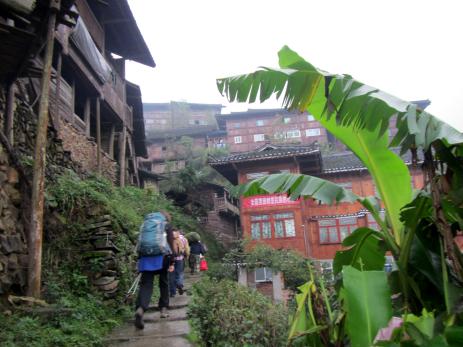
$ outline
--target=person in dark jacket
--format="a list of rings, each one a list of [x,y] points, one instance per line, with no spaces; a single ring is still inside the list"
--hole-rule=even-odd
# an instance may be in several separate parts
[[[149,305],[152,296],[154,276],[159,274],[159,282],[160,296],[158,304],[161,313],[160,318],[168,318],[167,309],[169,305],[169,283],[168,274],[174,270],[175,258],[176,254],[166,254],[168,255],[148,256],[143,256],[138,259],[138,271],[141,272],[140,286],[136,302],[135,323],[136,328],[140,329],[144,328],[143,316]],[[174,249],[173,244],[173,230],[170,224],[171,220],[171,216],[167,212],[161,211],[168,223],[166,224],[165,231],[167,235],[167,241],[171,250]]]
[[[202,258],[207,251],[205,247],[201,242],[200,240],[197,240],[190,242],[190,250],[189,265],[192,274],[195,272],[199,272],[199,267],[201,258]]]

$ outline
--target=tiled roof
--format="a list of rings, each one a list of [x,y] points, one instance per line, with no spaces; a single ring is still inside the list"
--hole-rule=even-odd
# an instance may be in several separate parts
[[[349,151],[327,155],[322,155],[323,173],[333,173],[355,171],[367,170],[363,163],[359,160],[355,154]],[[401,157],[408,166],[412,163],[412,156],[409,150],[403,155]],[[392,149],[398,156],[401,149]],[[422,158],[418,156],[418,161],[421,162]]]
[[[318,145],[314,144],[306,146],[296,146],[274,145],[266,144],[259,148],[254,151],[239,153],[220,158],[209,157],[209,164],[215,166],[223,164],[227,164],[233,162],[237,162],[253,160],[260,160],[290,157],[303,155],[308,154],[312,154],[319,153]]]

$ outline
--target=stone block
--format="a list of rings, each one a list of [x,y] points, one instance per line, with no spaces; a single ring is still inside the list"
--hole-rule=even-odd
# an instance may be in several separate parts
[[[9,168],[8,173],[8,181],[9,183],[14,185],[18,183],[19,181],[19,175],[16,169],[13,168]]]
[[[5,190],[8,195],[9,195],[10,199],[15,206],[16,206],[20,204],[22,200],[21,193],[13,186],[14,185],[8,184],[5,186]]]
[[[0,186],[2,186],[8,181],[8,177],[7,173],[0,171]]]
[[[21,235],[13,235],[8,237],[8,241],[12,250],[12,252],[19,253],[21,253],[24,249],[24,244],[20,236]]]
[[[13,253],[14,254],[10,254],[8,258],[8,269],[9,271],[16,270],[20,268],[19,261],[17,255]]]
[[[6,235],[0,235],[0,249],[1,253],[6,254],[10,254],[12,251],[11,247],[8,241],[8,239]]]

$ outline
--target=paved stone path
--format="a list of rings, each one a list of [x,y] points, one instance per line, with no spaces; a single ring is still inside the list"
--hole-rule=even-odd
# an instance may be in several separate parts
[[[190,331],[186,313],[188,304],[191,298],[187,293],[192,284],[201,278],[199,274],[191,275],[185,272],[185,287],[187,291],[185,294],[176,296],[170,300],[169,318],[160,319],[160,313],[154,305],[149,308],[144,317],[145,328],[142,330],[137,330],[134,326],[134,322],[133,317],[126,323],[114,331],[107,340],[109,347],[156,347],[160,346],[181,347],[193,346],[185,338]]]

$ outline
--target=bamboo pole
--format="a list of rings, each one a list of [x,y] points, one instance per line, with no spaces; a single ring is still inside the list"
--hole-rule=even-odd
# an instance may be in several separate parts
[[[7,138],[10,144],[13,146],[14,142],[14,111],[15,85],[13,80],[8,86],[7,96],[6,115],[6,125],[5,130]]]
[[[54,120],[54,126],[58,133],[59,133],[60,127],[60,111],[59,113],[60,108],[61,86],[62,64],[62,54],[60,51],[58,54],[57,66],[55,88],[55,99]]]
[[[109,140],[109,155],[111,159],[114,159],[114,148],[115,130],[115,124],[113,124],[111,128]]]
[[[90,138],[91,132],[90,134],[91,124],[91,109],[90,98],[87,97],[85,101],[84,110],[84,115],[85,129],[85,133],[87,138]]]
[[[46,48],[41,83],[41,92],[35,146],[32,190],[31,207],[31,220],[29,234],[29,250],[28,283],[27,294],[32,297],[39,298],[41,290],[42,241],[43,233],[44,195],[46,158],[47,132],[49,117],[49,100],[50,82],[52,62],[54,42],[54,36],[56,20],[60,5],[60,0],[50,0],[50,7],[46,40]]]
[[[98,174],[101,174],[101,125],[100,104],[100,99],[98,96],[96,99],[96,131],[97,151],[97,170]]]
[[[125,182],[126,160],[126,147],[127,129],[124,123],[123,125],[123,129],[121,133],[120,132],[119,153],[120,178],[120,187],[124,187],[125,186]]]

